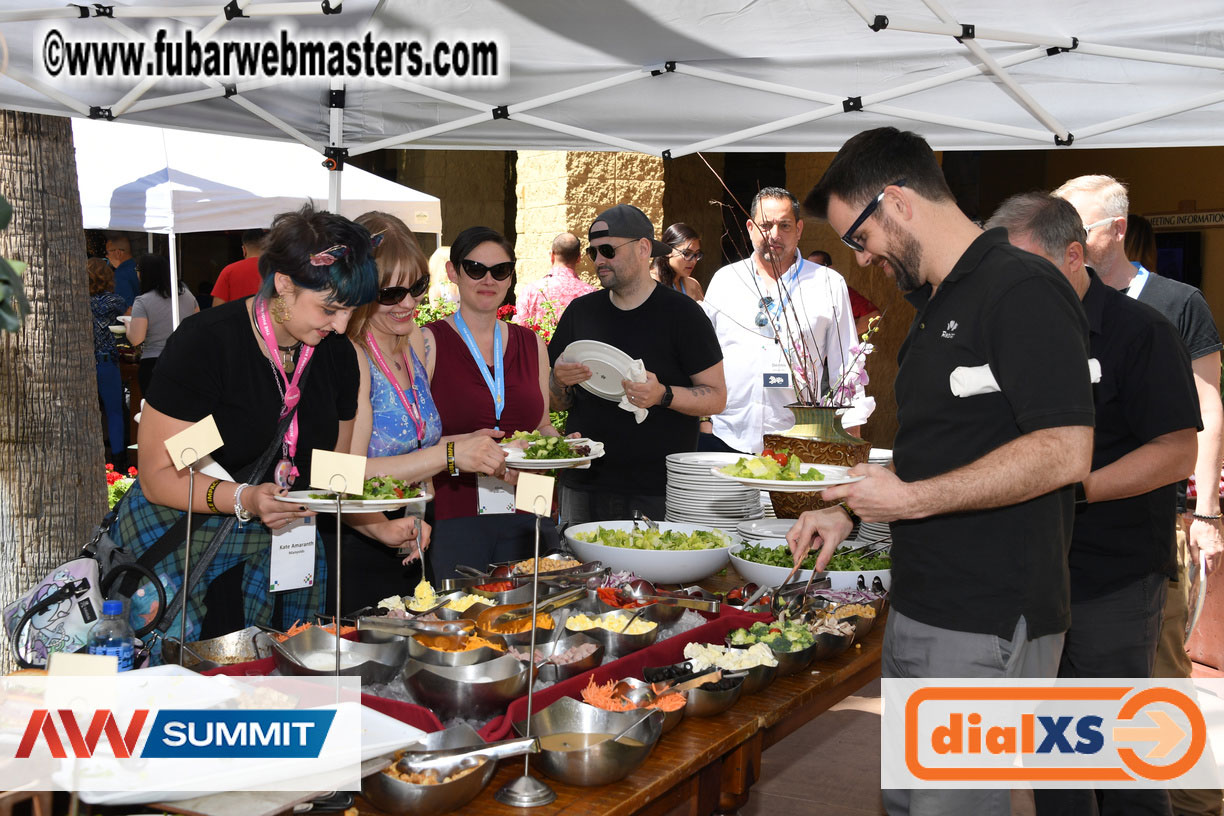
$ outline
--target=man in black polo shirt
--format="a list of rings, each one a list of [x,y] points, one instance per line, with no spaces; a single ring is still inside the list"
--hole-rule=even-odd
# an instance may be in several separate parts
[[[1067,557],[1070,540],[1074,484],[1088,476],[1091,460],[1093,410],[1087,358],[1087,320],[1073,289],[1049,263],[1010,246],[1002,229],[984,233],[958,209],[930,146],[916,134],[883,128],[858,134],[841,148],[805,205],[839,232],[846,244],[894,278],[918,312],[900,352],[896,391],[899,427],[894,446],[895,470],[861,464],[850,471],[864,480],[825,490],[824,498],[844,502],[866,521],[892,522],[893,548],[892,606],[883,642],[883,677],[1054,677],[1070,617]],[[1010,796],[1006,790],[889,790],[883,796],[890,813],[1008,813]],[[819,543],[818,568],[823,568],[852,525],[845,513],[836,508],[804,514],[787,536],[796,559]]]
[[[1010,197],[986,225],[1006,228],[1011,244],[1049,260],[1064,274],[1082,300],[1090,325],[1090,350],[1101,374],[1093,389],[1096,419],[1092,471],[1083,483],[1083,501],[1077,504],[1070,555],[1072,627],[1067,632],[1059,669],[1059,677],[1146,678],[1152,675],[1168,579],[1176,574],[1174,548],[1176,517],[1174,502],[1177,482],[1194,464],[1201,421],[1190,359],[1174,326],[1158,312],[1108,286],[1084,265],[1086,234],[1078,212],[1066,201],[1039,192]],[[1102,790],[1094,793],[1100,812],[1168,814],[1171,808],[1166,790]],[[1036,790],[1037,812],[1042,815],[1092,813],[1092,790]]]

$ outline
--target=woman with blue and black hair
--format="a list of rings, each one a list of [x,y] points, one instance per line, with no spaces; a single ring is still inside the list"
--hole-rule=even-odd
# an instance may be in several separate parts
[[[164,442],[209,414],[215,419],[224,444],[211,455],[229,477],[195,474],[193,512],[200,529],[193,536],[193,575],[215,538],[221,538],[215,555],[189,593],[187,642],[212,637],[259,623],[286,627],[323,609],[326,563],[316,534],[313,576],[300,578],[285,591],[270,592],[273,534],[315,514],[276,498],[291,489],[308,489],[313,449],[349,451],[359,381],[353,345],[343,336],[353,310],[377,296],[378,278],[367,230],[347,219],[308,207],[276,217],[259,263],[264,285],[255,296],[211,309],[185,320],[166,343],[139,427],[140,477],[122,502],[112,534],[118,544],[151,565],[170,601],[182,585],[183,520],[188,497],[188,471],[175,468]],[[419,534],[415,519],[386,520],[381,514],[345,519],[368,535],[393,547],[404,546]],[[132,598],[132,626],[143,627],[157,620],[163,608],[154,586],[123,587]],[[178,613],[170,602],[171,613],[157,627],[178,638]]]

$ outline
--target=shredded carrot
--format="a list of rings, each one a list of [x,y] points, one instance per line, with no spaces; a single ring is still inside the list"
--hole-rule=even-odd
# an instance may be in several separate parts
[[[582,690],[582,697],[585,702],[598,708],[611,711],[627,711],[637,708],[632,702],[612,693],[617,681],[609,681],[604,684],[597,684],[592,676],[589,680],[587,687]],[[656,708],[665,712],[671,712],[684,707],[686,700],[681,693],[671,692],[660,696],[647,707]]]
[[[283,642],[288,639],[316,625],[312,623],[304,623],[299,620],[294,623],[287,632],[282,635],[273,635],[279,642]],[[341,637],[357,631],[356,626],[345,626],[341,628]],[[335,623],[322,626],[322,630],[335,635]]]

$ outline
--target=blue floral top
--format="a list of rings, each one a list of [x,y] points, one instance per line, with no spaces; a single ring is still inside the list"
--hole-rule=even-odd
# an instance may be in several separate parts
[[[370,359],[370,398],[372,410],[372,427],[367,457],[394,456],[437,445],[442,435],[442,421],[429,389],[428,377],[424,366],[413,350],[409,348],[413,371],[413,388],[411,393],[404,392],[409,399],[415,399],[425,425],[425,438],[418,443],[415,425],[395,392],[394,388],[375,362]]]

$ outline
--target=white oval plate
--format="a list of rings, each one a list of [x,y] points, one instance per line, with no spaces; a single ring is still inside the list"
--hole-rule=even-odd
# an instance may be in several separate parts
[[[758,479],[728,476],[718,468],[712,468],[711,473],[717,477],[759,489],[780,492],[818,492],[835,485],[854,483],[865,478],[864,476],[847,476],[848,468],[844,466],[801,464],[801,472],[806,473],[813,469],[820,470],[825,476],[824,481],[793,481]]]
[[[342,498],[341,503],[342,512],[387,510],[403,507],[418,507],[423,509],[426,503],[434,498],[431,494],[425,493],[420,496],[408,498],[365,500]],[[291,491],[286,495],[273,494],[274,499],[303,506],[310,510],[329,512],[335,510],[336,503],[334,498],[311,498],[311,494],[322,494],[328,491],[308,490]]]
[[[593,376],[578,385],[594,395],[617,403],[625,393],[621,381],[629,378],[631,365],[633,361],[627,354],[614,346],[596,340],[579,340],[573,342],[563,351],[561,356],[567,362],[581,363],[591,370]]]

